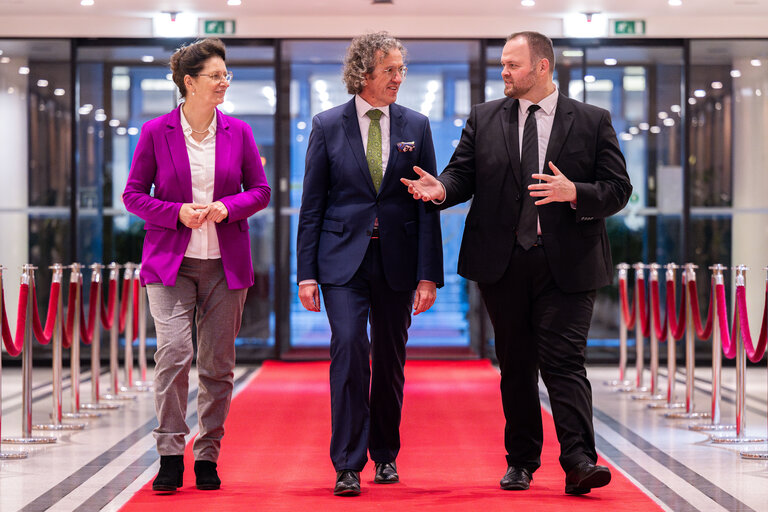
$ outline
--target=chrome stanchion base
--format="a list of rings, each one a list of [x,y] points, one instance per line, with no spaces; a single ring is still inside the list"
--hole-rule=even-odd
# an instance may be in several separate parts
[[[685,409],[686,405],[683,403],[671,403],[667,402],[665,403],[659,403],[649,404],[646,406],[650,409]]]
[[[32,428],[34,430],[57,431],[84,430],[87,424],[77,424],[73,423],[69,424],[59,423],[61,424],[41,424],[33,425]]]
[[[104,403],[98,402],[100,403],[89,403],[81,404],[81,409],[90,410],[113,410],[121,408],[121,404],[112,404]]]
[[[712,435],[710,439],[712,443],[717,444],[736,444],[759,443],[765,443],[767,439],[756,437],[749,437],[727,436],[723,436],[721,437]]]
[[[0,460],[12,460],[25,459],[28,457],[28,453],[24,452],[0,452]]]
[[[22,444],[26,445],[47,444],[55,444],[58,440],[57,438],[48,436],[34,436],[36,437],[29,436],[31,437],[7,438],[2,438],[0,442],[6,444]]]
[[[617,379],[613,379],[615,380],[604,381],[604,385],[612,387],[620,387],[622,388],[629,387],[632,385],[631,381],[627,380],[623,380],[623,381]]]
[[[98,412],[84,412],[71,412],[62,414],[62,418],[71,419],[94,419],[99,418],[103,415]]]
[[[664,414],[664,417],[671,419],[706,419],[711,417],[710,413],[706,412],[669,412]]]
[[[666,396],[660,395],[653,395],[647,394],[649,395],[632,395],[632,399],[634,400],[643,401],[657,401],[666,400]]]
[[[128,401],[135,400],[138,398],[134,395],[130,395],[120,394],[116,395],[112,394],[105,394],[100,397],[100,400],[115,401]]]
[[[748,451],[744,452],[740,452],[741,457],[745,459],[760,460],[768,460],[768,452],[764,451],[757,451],[751,452]]]
[[[143,392],[154,392],[153,385],[153,381],[135,381],[132,389],[136,391]]]
[[[627,388],[619,388],[617,389],[621,392],[628,392],[645,393],[649,392],[649,388],[644,386],[642,387],[637,387],[631,386]]]
[[[688,426],[689,430],[698,431],[731,431],[736,430],[736,424],[723,424],[701,423],[698,424],[692,424]]]

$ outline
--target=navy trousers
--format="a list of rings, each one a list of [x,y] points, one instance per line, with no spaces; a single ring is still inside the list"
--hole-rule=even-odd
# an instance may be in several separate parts
[[[414,291],[393,291],[386,281],[383,269],[379,241],[372,239],[363,261],[351,280],[343,285],[321,285],[324,302],[331,329],[330,358],[330,380],[332,427],[330,454],[335,469],[361,471],[367,462],[367,452],[376,463],[394,462],[400,449],[399,429],[403,396],[407,333],[411,320],[411,311]],[[367,328],[370,321],[370,342]]]

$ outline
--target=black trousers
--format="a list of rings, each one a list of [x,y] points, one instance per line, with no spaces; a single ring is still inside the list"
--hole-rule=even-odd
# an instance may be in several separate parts
[[[561,446],[560,463],[565,472],[582,461],[596,462],[592,409],[591,386],[586,376],[585,363],[586,344],[596,292],[565,293],[556,286],[549,269],[544,247],[536,246],[527,251],[518,246],[514,251],[504,275],[498,282],[479,286],[495,331],[495,348],[501,371],[501,395],[506,422],[504,438],[508,465],[524,467],[533,472],[540,466],[543,435],[538,386],[538,371],[548,391],[558,439]]]
[[[366,464],[368,451],[375,462],[383,463],[395,461],[400,448],[399,430],[403,395],[407,332],[411,322],[411,310],[414,291],[393,291],[385,280],[379,241],[372,239],[363,261],[351,280],[342,286],[322,285],[323,298],[331,329],[331,345],[330,385],[332,418],[331,457],[335,469],[361,471]],[[370,341],[366,330],[370,321]]]

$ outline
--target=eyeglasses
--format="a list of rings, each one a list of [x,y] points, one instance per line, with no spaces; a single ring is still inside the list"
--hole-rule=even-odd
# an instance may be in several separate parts
[[[390,79],[394,79],[398,73],[405,80],[408,70],[407,66],[401,66],[397,68],[393,67],[386,68],[382,71],[390,77]]]
[[[207,76],[215,82],[220,82],[225,81],[229,84],[233,78],[233,73],[230,71],[226,73],[214,73],[208,74],[198,73],[197,76]]]

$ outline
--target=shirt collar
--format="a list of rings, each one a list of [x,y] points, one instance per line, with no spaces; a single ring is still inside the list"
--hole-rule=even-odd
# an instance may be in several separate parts
[[[184,115],[183,108],[179,107],[181,125],[184,135],[188,136],[193,133],[192,127],[191,126]],[[215,135],[216,131],[217,123],[217,115],[214,115],[212,121],[208,127],[208,135]]]
[[[546,115],[552,115],[557,104],[559,90],[557,86],[555,86],[555,90],[536,104],[541,107],[541,111]],[[520,112],[525,113],[533,102],[526,99],[519,99],[519,106]]]
[[[373,109],[377,109],[381,111],[383,116],[389,117],[389,105],[384,106],[380,107],[374,107],[372,106],[358,95],[355,95],[355,105],[358,118],[364,117],[369,110]]]

